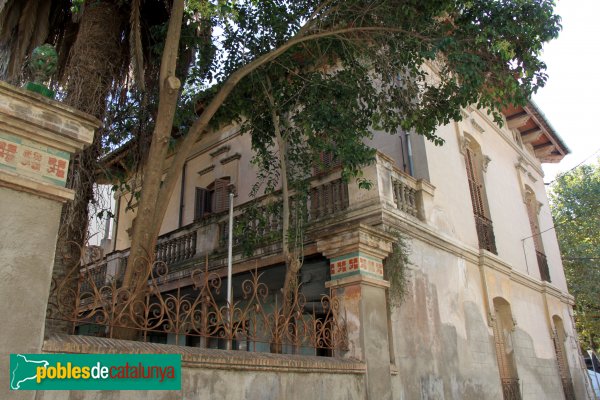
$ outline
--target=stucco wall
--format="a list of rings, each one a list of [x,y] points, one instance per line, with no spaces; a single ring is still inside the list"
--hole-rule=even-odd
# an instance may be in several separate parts
[[[482,112],[470,109],[462,122],[453,123],[439,128],[437,134],[445,140],[444,146],[436,146],[430,142],[425,143],[431,183],[436,187],[433,209],[429,217],[429,222],[442,234],[449,235],[470,246],[478,248],[472,205],[469,192],[464,155],[461,150],[462,140],[465,136],[472,138],[481,148],[483,155],[489,157],[490,161],[483,176],[499,257],[514,268],[535,278],[540,278],[524,197],[525,184],[534,190],[536,198],[541,204],[539,219],[540,231],[548,231],[541,235],[550,270],[552,284],[562,290],[567,290],[555,233],[552,229],[553,225],[543,182],[543,175],[540,164],[527,147],[517,143],[507,127],[499,128]]]
[[[411,241],[412,270],[409,275],[408,291],[403,304],[392,311],[392,323],[395,361],[399,372],[395,378],[399,392],[394,398],[416,399],[502,399],[498,369],[493,346],[492,332],[488,326],[482,296],[478,266],[462,258],[419,241]]]
[[[1,382],[0,397],[8,399],[9,379],[9,353],[38,353],[41,347],[44,329],[44,324],[56,244],[59,218],[62,203],[6,188],[0,186],[0,208],[2,215],[0,222],[0,292],[2,300],[0,304],[0,318],[2,325],[0,332],[0,372]],[[9,398],[25,398],[26,394],[20,393]]]
[[[568,326],[565,344],[574,386],[579,398],[586,398],[581,364],[569,314],[570,305],[553,296],[546,295],[540,287],[535,287],[533,280],[516,281],[508,277],[509,270],[499,266],[485,263],[481,267],[476,254],[465,250],[462,255],[449,245],[446,250],[442,241],[433,245],[417,240],[410,240],[411,262],[407,292],[404,302],[391,312],[393,347],[393,357],[398,373],[394,378],[394,398],[417,399],[502,399],[493,332],[488,319],[489,302],[500,296],[510,304],[512,317],[516,325],[510,337],[509,345],[514,351],[523,399],[563,399],[563,391],[552,341],[550,319],[558,314]]]

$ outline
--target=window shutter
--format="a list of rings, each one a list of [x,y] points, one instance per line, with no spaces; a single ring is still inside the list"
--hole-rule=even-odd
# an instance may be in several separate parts
[[[341,165],[340,159],[335,156],[334,152],[328,151],[323,151],[319,153],[320,165],[315,166],[313,169],[313,173],[316,174],[320,173],[325,172],[333,168]]]
[[[479,247],[487,250],[493,253],[497,254],[492,223],[488,215],[487,208],[487,200],[485,197],[485,193],[483,184],[480,159],[481,155],[471,148],[466,147],[465,157],[468,181],[472,204],[476,225],[477,234],[479,242]]]
[[[214,181],[214,192],[212,202],[214,212],[221,212],[229,209],[229,204],[228,187],[230,183],[230,178],[221,178]]]
[[[483,202],[482,184],[479,178],[478,169],[476,165],[476,159],[475,155],[471,149],[467,147],[466,154],[467,172],[473,208],[475,215],[480,216],[486,216],[485,210]]]
[[[540,234],[539,223],[537,213],[535,209],[535,197],[531,194],[527,194],[526,200],[527,210],[531,231],[533,238],[534,247],[537,252],[544,253],[543,248],[542,242]]]
[[[203,188],[197,187],[195,195],[195,207],[194,220],[200,219],[206,214],[210,213],[210,192]]]

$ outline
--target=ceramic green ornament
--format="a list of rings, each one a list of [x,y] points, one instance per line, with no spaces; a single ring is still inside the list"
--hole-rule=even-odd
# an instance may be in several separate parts
[[[49,44],[45,44],[35,48],[33,51],[28,63],[28,67],[34,78],[34,82],[30,82],[26,84],[25,89],[39,93],[47,97],[54,98],[54,92],[44,85],[56,71],[58,62],[58,58],[57,53],[53,46]]]

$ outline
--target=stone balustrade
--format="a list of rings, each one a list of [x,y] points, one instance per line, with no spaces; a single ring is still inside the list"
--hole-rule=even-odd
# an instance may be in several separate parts
[[[303,206],[307,212],[305,223],[309,229],[321,229],[332,224],[343,222],[350,218],[361,220],[368,207],[383,208],[394,210],[418,222],[426,222],[427,207],[432,201],[434,188],[428,182],[416,179],[399,170],[390,158],[378,152],[375,164],[365,167],[363,176],[373,184],[370,190],[359,189],[355,182],[346,183],[342,180],[340,167],[335,168],[328,174],[321,174],[311,180],[311,188]],[[227,246],[229,213],[226,211],[212,215],[160,236],[157,241],[156,260],[167,264],[172,278],[185,276],[190,266],[199,262],[207,255],[224,254]],[[248,237],[255,238],[249,244],[256,248],[277,244],[281,237],[282,222],[280,192],[234,207],[234,250],[237,254],[246,250]],[[93,264],[94,268],[104,268],[108,271],[102,275],[108,281],[122,277],[130,249],[109,253],[104,259]],[[294,202],[292,193],[292,207],[299,207]]]

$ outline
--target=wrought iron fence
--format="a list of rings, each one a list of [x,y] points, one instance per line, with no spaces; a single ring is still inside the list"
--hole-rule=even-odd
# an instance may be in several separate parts
[[[176,344],[185,344],[200,347],[223,348],[253,351],[264,351],[319,355],[331,355],[346,348],[347,340],[345,322],[340,312],[340,305],[337,298],[323,295],[319,304],[309,306],[304,297],[297,289],[284,301],[280,293],[270,293],[267,284],[261,281],[261,274],[254,270],[241,286],[241,296],[230,305],[225,302],[222,292],[224,282],[220,276],[208,270],[208,264],[202,269],[194,269],[188,282],[170,282],[168,287],[161,285],[161,278],[167,276],[169,267],[163,262],[156,262],[146,273],[147,287],[135,291],[119,285],[118,280],[114,279],[105,284],[100,284],[89,268],[78,268],[57,284],[53,284],[51,297],[53,301],[48,308],[48,319],[70,322],[72,329],[71,333],[85,333],[115,338],[123,337],[124,333],[130,339],[153,342],[166,342],[169,338]]]

